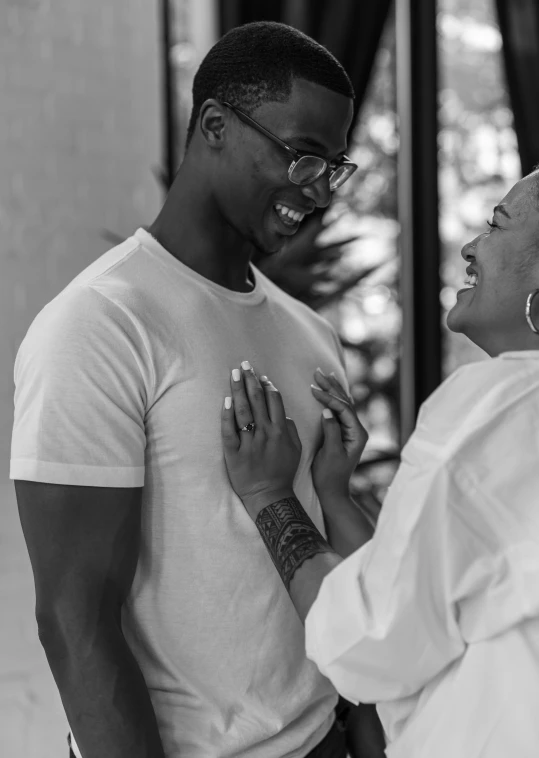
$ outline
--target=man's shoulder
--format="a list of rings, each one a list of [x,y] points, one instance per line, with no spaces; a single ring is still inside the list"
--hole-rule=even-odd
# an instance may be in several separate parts
[[[28,334],[40,331],[43,337],[53,337],[57,334],[67,336],[79,331],[88,333],[113,322],[122,322],[126,320],[126,315],[120,305],[90,284],[74,280],[39,311],[29,328]]]
[[[119,357],[122,345],[130,345],[139,353],[145,350],[141,327],[136,313],[129,307],[131,298],[129,280],[117,281],[112,285],[98,275],[89,277],[80,275],[74,279],[38,312],[28,328],[19,348],[16,365],[30,356],[48,363],[63,356],[65,360],[84,362],[105,352]]]
[[[134,318],[119,304],[108,298],[88,284],[70,285],[40,311],[28,329],[17,351],[14,366],[15,385],[23,392],[34,386],[60,386],[69,388],[66,397],[73,391],[80,395],[95,386],[107,387],[105,394],[111,397],[110,386],[122,385],[126,399],[132,389],[133,397],[141,395],[142,388],[149,393],[155,382],[154,366],[145,335]]]
[[[138,323],[144,321],[153,311],[149,301],[159,300],[162,281],[162,274],[143,253],[143,248],[136,236],[131,236],[99,256],[76,276],[50,301],[39,311],[32,324],[33,329],[46,324],[48,329],[58,328],[99,328],[100,323],[113,321],[117,323]]]

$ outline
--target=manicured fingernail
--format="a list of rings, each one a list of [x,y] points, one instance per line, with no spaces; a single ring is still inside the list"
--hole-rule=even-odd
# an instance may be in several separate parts
[[[323,375],[324,375],[324,373],[319,366],[318,368],[317,366],[316,371],[317,372],[318,372]]]
[[[232,404],[232,398],[230,397],[225,397],[224,407],[228,410],[231,408]]]
[[[277,389],[273,384],[268,378],[267,376],[262,376],[261,375],[260,380],[265,386],[265,388],[271,391],[277,391]]]
[[[250,371],[251,370],[251,366],[249,362],[247,361],[243,361],[241,364],[242,368],[246,371]]]
[[[320,392],[324,391],[322,389],[317,386],[313,384],[311,384],[310,387],[315,390]]]
[[[239,369],[233,369],[232,372],[232,377],[233,381],[238,382],[240,381],[241,375]]]
[[[322,413],[323,417],[326,419],[328,419],[333,418],[333,414],[331,410],[327,408],[325,408]]]

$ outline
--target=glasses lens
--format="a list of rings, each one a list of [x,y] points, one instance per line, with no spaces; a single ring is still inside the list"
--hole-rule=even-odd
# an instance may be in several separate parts
[[[337,168],[330,176],[330,188],[332,192],[340,187],[347,181],[357,168],[357,166],[353,164],[346,164]]]
[[[304,185],[315,181],[323,174],[327,167],[327,162],[322,158],[314,156],[302,156],[295,164],[289,174],[289,179],[294,183],[300,185]]]

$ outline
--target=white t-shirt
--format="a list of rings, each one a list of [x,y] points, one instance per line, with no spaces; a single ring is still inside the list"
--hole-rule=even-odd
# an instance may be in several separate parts
[[[307,653],[344,697],[354,702],[375,702],[389,741],[387,758],[535,758],[539,753],[539,351],[521,351],[462,367],[444,382],[422,407],[416,429],[403,450],[401,465],[387,495],[373,539],[337,567],[325,580],[306,620]]]
[[[142,540],[136,575],[122,615],[123,632],[141,668],[151,696],[167,758],[218,758],[248,756],[259,758],[301,758],[323,739],[333,723],[337,692],[306,657],[304,629],[257,530],[230,485],[224,462],[220,431],[221,407],[230,389],[230,372],[247,359],[259,374],[267,374],[283,394],[287,414],[295,419],[304,448],[294,486],[296,493],[320,531],[324,529],[320,505],[311,481],[310,466],[321,435],[321,409],[308,388],[317,365],[345,380],[337,337],[327,321],[284,293],[254,267],[255,288],[249,293],[233,292],[200,276],[173,257],[141,228],[135,235],[97,259],[37,315],[20,347],[15,364],[15,416],[10,478],[62,484],[116,487],[143,487]]]

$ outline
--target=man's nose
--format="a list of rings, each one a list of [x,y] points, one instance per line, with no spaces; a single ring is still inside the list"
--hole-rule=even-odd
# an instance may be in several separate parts
[[[326,208],[330,203],[332,194],[330,189],[328,172],[326,172],[315,181],[301,187],[302,194],[314,201],[317,207],[322,208]]]

